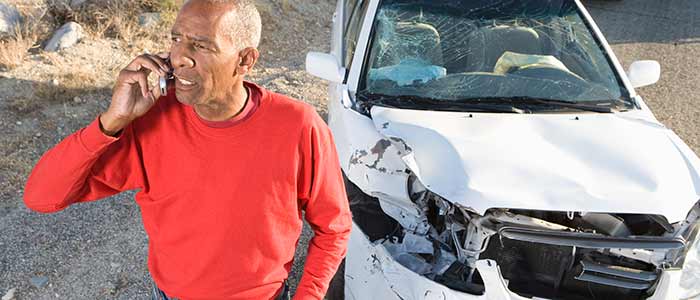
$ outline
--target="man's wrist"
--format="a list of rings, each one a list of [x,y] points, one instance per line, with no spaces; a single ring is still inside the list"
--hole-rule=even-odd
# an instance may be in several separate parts
[[[102,113],[99,118],[100,128],[102,132],[106,135],[114,137],[118,135],[121,130],[128,124],[128,122],[111,117],[108,113]]]

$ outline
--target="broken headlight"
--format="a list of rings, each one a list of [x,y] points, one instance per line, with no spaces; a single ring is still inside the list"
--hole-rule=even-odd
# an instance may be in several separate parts
[[[676,235],[682,237],[686,242],[686,246],[679,250],[670,252],[667,256],[669,264],[668,267],[673,268],[682,268],[687,258],[693,251],[697,251],[697,239],[700,228],[700,201],[698,201],[692,208],[686,219],[678,224]]]

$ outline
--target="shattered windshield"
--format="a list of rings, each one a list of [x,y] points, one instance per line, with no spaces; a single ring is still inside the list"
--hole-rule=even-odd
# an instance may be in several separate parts
[[[572,0],[461,0],[445,1],[423,0],[383,0],[380,5],[374,24],[371,46],[358,95],[407,96],[416,99],[429,99],[434,104],[438,100],[447,104],[457,101],[488,99],[534,99],[557,100],[580,104],[621,103],[629,105],[627,93],[614,72],[602,48],[592,35]]]

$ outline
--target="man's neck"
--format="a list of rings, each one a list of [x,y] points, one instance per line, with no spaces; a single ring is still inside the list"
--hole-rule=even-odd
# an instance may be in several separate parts
[[[229,96],[222,99],[211,100],[206,103],[193,105],[194,110],[202,119],[215,122],[220,121],[224,121],[233,118],[241,112],[247,103],[249,97],[249,93],[246,87],[242,83],[236,86],[232,91]]]

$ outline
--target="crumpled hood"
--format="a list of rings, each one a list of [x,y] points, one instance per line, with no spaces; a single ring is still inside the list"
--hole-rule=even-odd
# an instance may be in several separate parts
[[[700,197],[700,163],[697,157],[668,129],[657,123],[629,117],[624,114],[521,114],[457,113],[394,109],[374,106],[371,113],[375,126],[381,133],[411,152],[402,158],[427,188],[448,200],[472,208],[482,215],[488,208],[514,208],[563,211],[662,214],[671,222],[684,220],[691,207]]]

